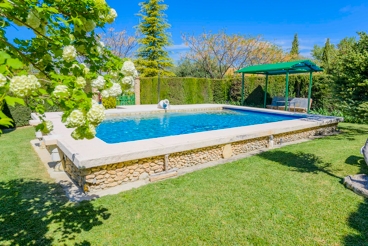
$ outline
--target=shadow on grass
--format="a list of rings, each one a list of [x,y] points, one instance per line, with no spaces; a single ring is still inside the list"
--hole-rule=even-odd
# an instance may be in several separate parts
[[[342,134],[338,135],[337,135],[335,139],[342,140],[344,140],[353,141],[357,139],[355,137],[359,135],[367,135],[368,137],[368,130],[366,127],[362,127],[366,125],[362,125],[360,129],[358,124],[357,124],[353,126],[343,126],[339,125],[339,129]],[[364,145],[364,143],[361,144]]]
[[[347,235],[344,239],[344,245],[349,245],[353,246],[362,245],[368,245],[368,199],[364,199],[366,200],[362,203],[361,203],[357,211],[351,214],[348,219],[349,226],[357,231],[358,232],[353,234]]]
[[[345,163],[350,165],[357,166],[360,168],[359,173],[368,173],[368,167],[365,161],[363,156],[350,155],[345,161]]]
[[[92,203],[88,201],[76,204],[68,202],[59,185],[50,183],[46,183],[39,180],[30,180],[24,181],[20,179],[7,182],[0,182],[0,244],[13,245],[37,245],[66,244],[72,241],[74,245],[90,245],[88,241],[84,241],[79,244],[75,244],[74,239],[83,231],[89,231],[95,226],[101,225],[110,215],[106,208],[98,207],[94,207]]]
[[[324,163],[321,158],[313,154],[298,152],[296,153],[279,150],[273,150],[275,151],[270,151],[259,154],[260,157],[276,162],[289,167],[294,168],[291,170],[306,173],[314,173],[316,174],[320,172],[324,173],[328,175],[342,180],[342,177],[337,176],[329,170],[331,163]]]

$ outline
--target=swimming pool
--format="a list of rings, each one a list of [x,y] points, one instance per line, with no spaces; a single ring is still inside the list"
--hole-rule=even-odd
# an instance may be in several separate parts
[[[179,135],[193,133],[253,125],[304,118],[307,116],[301,115],[284,115],[243,110],[225,109],[207,112],[171,113],[148,115],[138,115],[121,117],[107,120],[97,127],[97,137],[108,143],[119,143],[147,139]]]
[[[199,125],[210,125],[208,116],[220,111],[227,117],[227,112],[235,113],[235,123],[239,123],[244,114],[252,115],[250,119],[255,120],[255,115],[260,114],[266,119],[269,115],[271,121],[267,123],[251,123],[251,125],[233,126],[229,128],[199,131],[188,134],[184,133],[162,137],[148,138],[149,133],[141,134],[146,137],[141,140],[122,142],[110,144],[97,137],[91,140],[75,140],[70,136],[74,129],[68,128],[61,122],[62,112],[45,113],[46,119],[53,121],[54,127],[51,136],[44,136],[45,145],[57,147],[59,153],[62,157],[62,166],[75,183],[85,190],[96,191],[121,185],[125,187],[132,187],[130,183],[155,181],[159,178],[171,177],[190,170],[194,170],[218,161],[250,152],[256,150],[271,148],[275,146],[333,132],[342,118],[326,116],[317,116],[288,112],[237,106],[210,104],[202,104],[200,105],[174,105],[166,114],[164,110],[157,109],[157,105],[143,105],[119,108],[106,111],[107,122],[117,123],[120,119],[130,119],[133,126],[129,128],[134,131],[134,126],[138,123],[149,132],[153,127],[151,123],[146,125],[142,123],[149,119],[153,119],[159,125],[166,127],[177,126],[176,118],[183,114],[199,114],[204,113],[204,118],[195,121],[186,119],[183,125],[190,125],[196,122],[195,127]],[[116,135],[129,135],[132,133],[124,133],[118,127]],[[274,122],[277,118],[282,121]],[[37,114],[32,116],[37,118]],[[217,119],[215,123],[221,121]]]

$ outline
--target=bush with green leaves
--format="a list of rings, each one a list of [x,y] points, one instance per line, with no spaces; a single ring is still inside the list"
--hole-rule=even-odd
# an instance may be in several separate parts
[[[339,100],[339,105],[346,116],[353,118],[355,122],[362,123],[366,123],[368,120],[368,36],[366,32],[358,32],[360,39],[352,45],[346,47],[338,52],[337,57],[332,69],[336,82],[335,92]]]
[[[102,105],[103,105],[105,109],[112,109],[116,108],[116,97],[109,97],[105,98],[102,98]]]
[[[84,88],[93,87],[95,93],[99,90],[104,97],[115,96],[122,92],[121,84],[134,84],[134,78],[137,74],[133,62],[114,56],[100,40],[94,29],[103,27],[107,23],[112,23],[117,15],[116,11],[108,6],[104,0],[68,0],[64,1],[44,0],[5,0],[0,2],[0,125],[11,126],[13,121],[2,112],[4,101],[11,107],[16,103],[22,104],[26,103],[32,110],[38,113],[44,122],[36,127],[44,132],[50,132],[50,123],[44,120],[45,102],[52,106],[56,102],[63,111],[62,121],[69,127],[76,128],[71,135],[76,139],[93,138],[95,134],[95,128],[103,119],[103,106],[91,103],[93,94]],[[19,39],[9,40],[6,32],[12,25],[20,29],[26,28],[32,30],[34,35],[28,39]]]

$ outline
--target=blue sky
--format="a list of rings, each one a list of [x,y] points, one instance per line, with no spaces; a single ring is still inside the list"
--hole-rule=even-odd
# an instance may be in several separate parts
[[[171,27],[169,31],[172,36],[173,46],[169,48],[176,60],[185,49],[180,33],[199,34],[204,30],[215,32],[225,29],[228,34],[233,33],[247,35],[261,35],[267,40],[279,44],[286,52],[290,50],[293,37],[296,32],[299,38],[299,48],[302,55],[309,56],[314,44],[323,45],[328,37],[332,43],[338,43],[342,38],[356,36],[357,31],[368,31],[368,0],[344,1],[340,0],[330,1],[317,0],[301,1],[281,1],[267,0],[249,1],[231,0],[227,1],[213,0],[187,0],[183,1],[173,0],[165,0],[164,3],[168,5],[167,19]],[[129,1],[107,0],[108,4],[117,10],[118,17],[113,25],[116,29],[125,29],[129,32],[134,32],[133,26],[137,25],[139,17],[135,15],[141,9],[138,5],[139,1]]]
[[[228,34],[261,35],[267,40],[279,45],[286,51],[290,50],[293,37],[296,32],[299,38],[299,47],[301,54],[308,57],[314,44],[324,45],[326,38],[330,38],[331,42],[337,44],[342,38],[356,36],[356,31],[363,31],[368,32],[368,0],[362,0],[344,1],[340,0],[330,1],[317,0],[301,1],[275,1],[268,0],[250,1],[230,0],[226,1],[214,0],[210,1],[206,0],[165,0],[164,3],[168,5],[167,19],[171,27],[168,31],[171,33],[173,45],[168,47],[174,60],[178,60],[181,54],[187,50],[181,38],[182,33],[198,35],[204,31],[216,32],[225,29]],[[136,14],[140,11],[139,3],[143,0],[106,0],[108,4],[118,12],[118,16],[115,22],[111,26],[118,30],[126,30],[130,33],[134,33],[134,27],[139,23],[139,18]],[[30,35],[21,28],[17,31],[11,27],[8,31],[9,37],[21,36]]]

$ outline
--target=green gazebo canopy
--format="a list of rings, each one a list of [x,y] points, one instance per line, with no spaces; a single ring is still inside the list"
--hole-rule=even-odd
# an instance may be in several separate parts
[[[297,60],[299,61],[285,62],[286,63],[267,64],[245,67],[235,72],[238,73],[242,73],[242,105],[244,101],[244,74],[261,74],[266,75],[266,82],[264,102],[264,107],[266,107],[266,100],[268,80],[268,75],[277,75],[286,74],[286,81],[285,100],[287,103],[288,99],[288,90],[289,74],[306,73],[310,73],[310,79],[308,95],[308,114],[310,109],[310,102],[312,82],[312,73],[315,72],[323,71],[323,69],[319,67],[314,63],[309,60]],[[288,106],[286,102],[285,109],[287,111]]]

